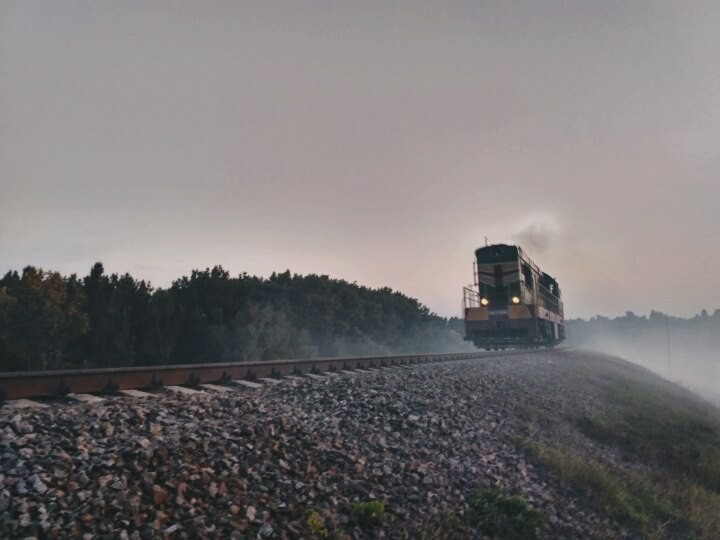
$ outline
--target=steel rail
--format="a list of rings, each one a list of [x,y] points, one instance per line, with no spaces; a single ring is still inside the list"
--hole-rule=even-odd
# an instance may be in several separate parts
[[[435,362],[443,362],[513,354],[517,351],[490,353],[477,351],[465,353],[319,358],[223,363],[172,365],[94,369],[0,373],[0,389],[7,399],[47,397],[57,397],[72,393],[88,393],[109,392],[127,389],[154,388],[169,385],[185,385],[194,386],[207,383],[225,383],[241,379],[251,380],[261,377],[277,377],[346,369],[361,369]]]

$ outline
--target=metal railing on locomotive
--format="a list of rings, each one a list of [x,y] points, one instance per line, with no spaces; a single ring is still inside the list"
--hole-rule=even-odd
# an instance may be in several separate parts
[[[463,309],[473,308],[477,308],[481,306],[480,301],[480,296],[479,292],[472,289],[473,288],[465,287],[463,289]]]
[[[541,302],[542,307],[543,307],[554,313],[560,314],[562,313],[563,305],[558,296],[554,295],[551,291],[542,285],[538,283],[537,285],[538,295]]]

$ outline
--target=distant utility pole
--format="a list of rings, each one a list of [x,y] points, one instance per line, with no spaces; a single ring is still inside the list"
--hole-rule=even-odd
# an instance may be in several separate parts
[[[671,354],[671,347],[670,324],[670,318],[668,313],[666,316],[666,327],[667,349],[668,375],[669,379],[672,375]]]

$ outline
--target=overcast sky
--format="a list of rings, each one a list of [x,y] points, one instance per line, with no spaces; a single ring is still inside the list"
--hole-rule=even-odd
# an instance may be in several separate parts
[[[372,286],[390,286],[418,298],[441,315],[460,315],[461,287],[471,282],[473,250],[485,241],[520,243],[539,265],[561,281],[568,317],[661,309],[682,315],[720,307],[720,2],[602,1],[455,2],[379,1],[75,2],[0,1],[0,272],[31,264],[83,276],[97,259],[111,272],[129,272],[160,287],[195,268],[221,264],[230,271],[267,275],[275,270],[322,273]]]

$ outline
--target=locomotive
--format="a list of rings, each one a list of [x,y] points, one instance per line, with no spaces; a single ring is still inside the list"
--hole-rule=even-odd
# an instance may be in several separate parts
[[[543,346],[552,347],[564,340],[565,334],[563,307],[559,285],[556,279],[544,272],[532,261],[520,246],[502,244],[493,244],[475,250],[474,275],[474,286],[464,288],[463,302],[465,326],[465,340],[473,342],[477,347],[486,349],[527,348]]]

